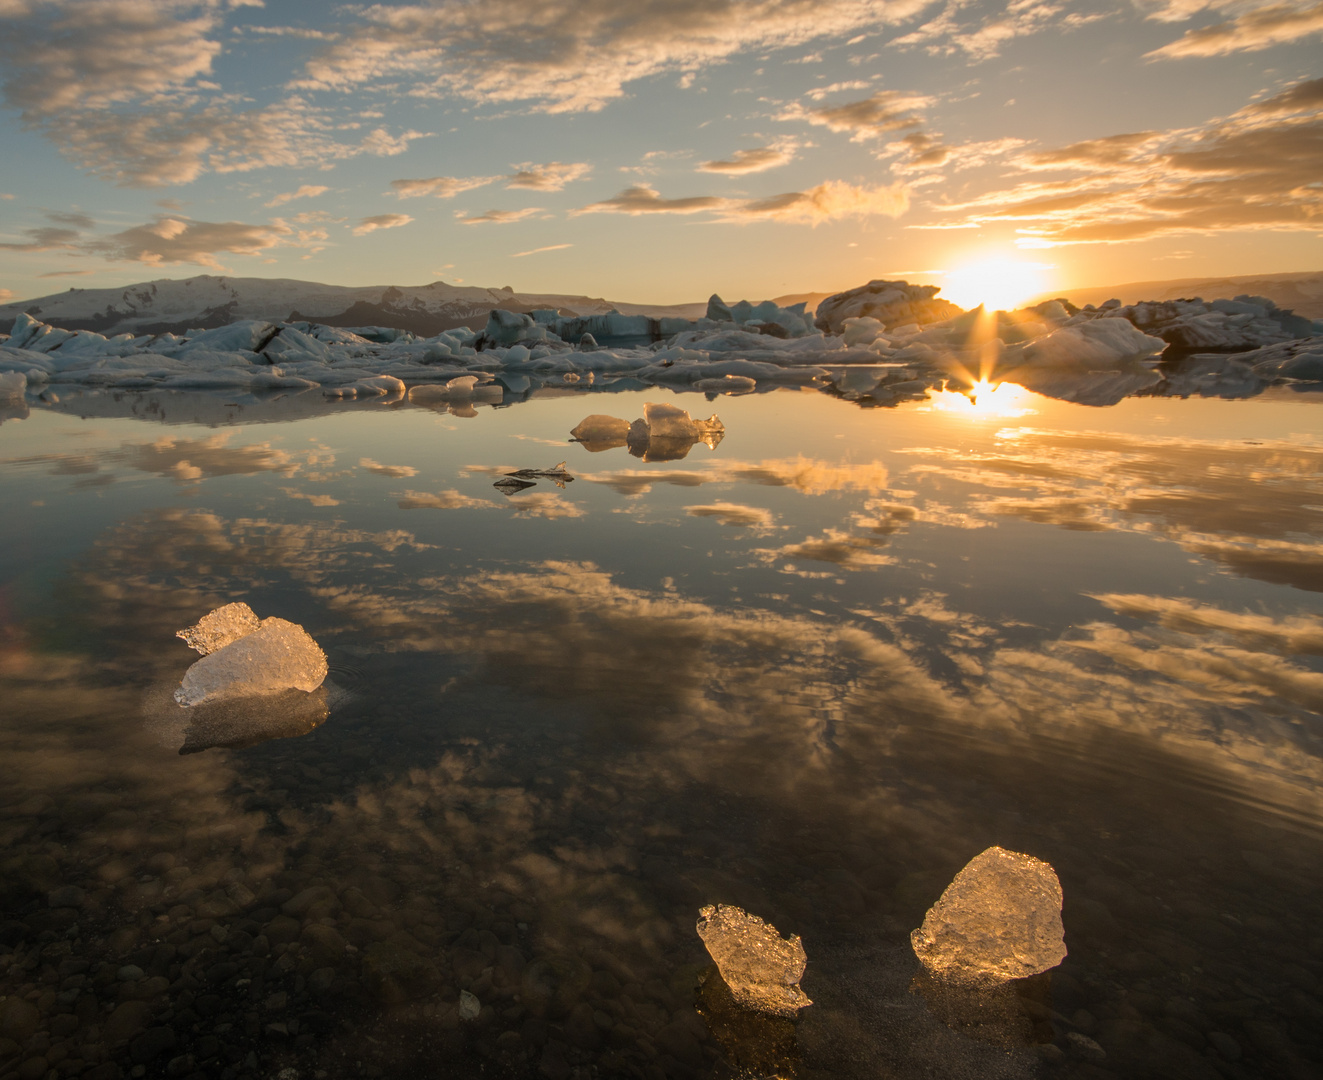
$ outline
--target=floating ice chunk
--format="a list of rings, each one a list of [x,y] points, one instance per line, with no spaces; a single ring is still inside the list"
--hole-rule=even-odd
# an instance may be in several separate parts
[[[644,416],[650,438],[660,438],[687,439],[691,441],[697,441],[699,437],[699,430],[687,411],[666,403],[645,403]]]
[[[912,931],[911,943],[916,955],[930,974],[960,984],[993,984],[1038,974],[1059,965],[1066,955],[1061,911],[1063,894],[1053,867],[1035,858],[993,846],[978,855],[961,870],[927,914],[921,928]]]
[[[25,394],[27,382],[26,374],[18,371],[0,372],[0,400],[22,398]]]
[[[748,393],[756,389],[756,380],[751,377],[727,374],[714,378],[707,378],[695,380],[692,385],[695,389],[705,392],[738,393]]]
[[[405,393],[406,387],[402,380],[384,374],[354,381],[343,389],[353,389],[359,397],[384,396],[400,396]]]
[[[798,985],[806,966],[806,955],[798,934],[784,940],[773,926],[735,906],[710,904],[700,910],[696,929],[736,1001],[743,1007],[794,1019],[799,1010],[813,1003]]]
[[[260,629],[261,622],[249,606],[242,602],[234,602],[213,610],[192,626],[177,632],[176,636],[204,656],[217,651],[227,645]]]
[[[623,419],[603,414],[592,414],[579,423],[570,433],[571,437],[581,443],[589,452],[597,452],[625,445],[630,427],[630,423]]]
[[[563,461],[547,469],[536,469],[526,468],[517,470],[507,474],[506,477],[524,481],[534,481],[538,479],[550,479],[559,487],[563,488],[567,482],[572,482],[574,478],[565,468],[567,462]]]
[[[174,695],[178,704],[190,706],[242,697],[274,694],[291,688],[311,692],[322,684],[328,672],[326,655],[302,627],[279,618],[268,618],[261,622],[260,628],[202,657],[189,668]]]

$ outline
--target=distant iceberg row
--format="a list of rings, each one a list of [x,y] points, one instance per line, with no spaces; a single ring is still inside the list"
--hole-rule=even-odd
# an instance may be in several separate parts
[[[1212,381],[1323,380],[1323,323],[1301,318],[1259,297],[1179,300],[1078,309],[1062,300],[1012,312],[963,311],[936,296],[937,288],[877,280],[822,301],[812,319],[802,304],[780,308],[773,302],[727,304],[713,295],[704,318],[694,320],[619,314],[564,316],[552,309],[523,313],[494,309],[481,333],[463,326],[426,338],[389,327],[338,328],[307,322],[278,323],[250,319],[214,329],[138,336],[63,330],[20,313],[7,340],[0,336],[0,396],[17,397],[60,384],[126,389],[202,389],[235,392],[318,391],[335,399],[415,394],[419,399],[493,402],[547,383],[656,385],[726,394],[794,384],[831,389],[848,398],[883,403],[924,395],[929,388],[993,378],[1015,381],[1057,396],[1099,404],[1162,379],[1154,370],[1158,357],[1180,355],[1198,376],[1193,391]]]

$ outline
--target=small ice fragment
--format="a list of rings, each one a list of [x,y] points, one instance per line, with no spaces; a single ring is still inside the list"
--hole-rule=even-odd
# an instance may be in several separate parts
[[[592,414],[580,422],[570,433],[571,437],[582,444],[590,451],[595,452],[625,445],[630,427],[629,421],[603,414]]]
[[[1059,965],[1066,955],[1061,911],[1064,894],[1052,866],[1031,856],[993,846],[974,858],[961,870],[926,915],[922,927],[911,932],[911,941],[915,954],[933,976],[966,985],[988,985],[1038,974]]]
[[[450,379],[446,384],[447,395],[450,399],[455,400],[465,397],[471,397],[474,392],[474,388],[478,381],[478,377],[473,375],[467,375]]]
[[[520,479],[511,476],[507,476],[495,482],[493,486],[499,490],[505,495],[509,496],[533,486],[536,486],[534,482]]]
[[[664,438],[698,440],[698,430],[688,412],[676,406],[664,403],[646,403],[644,412],[650,438]]]
[[[468,990],[461,990],[458,1011],[460,1019],[468,1021],[477,1019],[481,1012],[481,1004],[478,998]]]
[[[239,697],[273,694],[291,688],[311,692],[322,684],[328,672],[326,655],[302,627],[279,618],[269,618],[262,621],[260,628],[204,656],[189,668],[174,696],[179,705],[189,706]]]
[[[692,384],[693,388],[705,392],[746,393],[753,391],[756,387],[756,381],[750,377],[726,374],[718,377],[698,379]]]
[[[550,468],[546,469],[520,469],[507,474],[507,478],[529,481],[539,479],[550,479],[560,487],[564,487],[566,482],[571,482],[574,478],[565,468],[567,462],[563,461]]]
[[[184,640],[186,644],[204,656],[215,652],[226,645],[258,630],[261,625],[260,620],[246,603],[234,602],[215,609],[201,618],[197,624],[177,632],[176,636]]]
[[[798,1010],[813,1003],[798,985],[806,966],[806,955],[798,934],[784,940],[773,926],[735,906],[710,905],[701,908],[696,929],[737,1003],[746,1008],[790,1018],[797,1016]]]
[[[23,372],[12,371],[0,373],[0,399],[17,399],[23,397],[26,389],[27,377]]]

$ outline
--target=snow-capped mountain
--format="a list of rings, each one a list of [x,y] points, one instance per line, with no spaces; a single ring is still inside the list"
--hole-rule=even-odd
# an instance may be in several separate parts
[[[427,337],[464,324],[481,330],[494,307],[523,312],[551,308],[573,315],[603,314],[614,309],[623,313],[698,318],[706,311],[703,303],[667,307],[614,303],[601,298],[571,295],[515,293],[511,288],[497,289],[451,285],[440,281],[421,286],[378,286],[354,288],[293,280],[202,275],[182,280],[162,279],[114,289],[71,289],[66,292],[0,305],[0,328],[6,329],[22,311],[51,325],[70,330],[91,330],[104,335],[162,333],[215,328],[238,320],[307,321],[333,326],[390,326]]]
[[[1221,277],[1189,278],[1070,289],[1041,296],[1044,300],[1063,295],[1079,306],[1090,304],[1099,305],[1112,298],[1120,299],[1123,304],[1200,297],[1207,300],[1245,295],[1266,297],[1280,307],[1310,319],[1323,318],[1323,272],[1315,271]]]

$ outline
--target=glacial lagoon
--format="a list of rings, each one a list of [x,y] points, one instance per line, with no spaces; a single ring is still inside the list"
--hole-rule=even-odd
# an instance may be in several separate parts
[[[1274,386],[1248,400],[1136,396],[1096,409],[1004,385],[976,397],[941,390],[871,410],[808,387],[729,395],[565,385],[491,405],[85,389],[9,409],[0,448],[0,1077],[420,1077],[1309,1077],[1323,1069],[1323,938],[1317,920],[1323,875],[1323,399],[1299,386]],[[1060,877],[1067,956],[1058,968],[990,993],[953,990],[924,975],[909,939],[960,867],[994,844],[1047,862]],[[170,696],[195,656],[175,632],[234,600],[305,627],[330,658],[319,699],[265,712],[185,721]],[[733,904],[803,941],[805,1007],[796,1021],[739,1010],[694,929],[701,908]],[[725,436],[649,454],[568,441],[590,413],[634,421],[651,401],[721,418]],[[506,473],[563,462],[572,480],[537,479],[508,495],[494,484]]]

